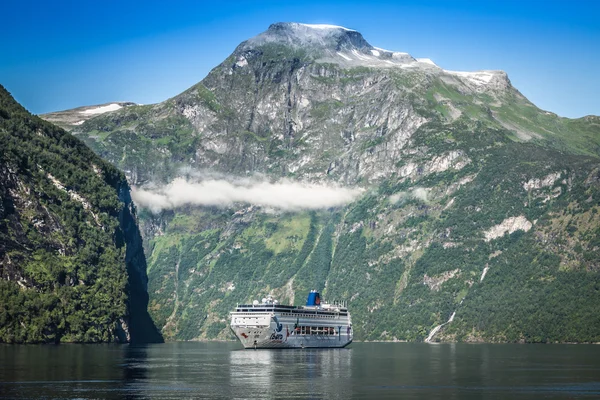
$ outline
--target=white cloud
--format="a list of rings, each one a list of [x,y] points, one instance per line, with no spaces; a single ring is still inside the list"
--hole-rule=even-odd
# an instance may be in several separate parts
[[[427,189],[421,187],[417,187],[408,192],[399,192],[395,193],[388,198],[391,203],[396,203],[410,199],[415,199],[423,201],[425,203],[429,203]]]
[[[171,209],[187,205],[228,207],[234,203],[246,203],[288,211],[295,211],[305,209],[323,209],[333,207],[342,206],[353,201],[362,193],[362,189],[356,188],[347,188],[331,185],[302,183],[285,180],[275,183],[262,180],[255,180],[248,178],[235,180],[210,178],[198,181],[192,181],[182,178],[177,178],[167,185],[155,187],[137,188],[132,188],[132,197],[137,205],[149,209],[155,213],[165,209]]]

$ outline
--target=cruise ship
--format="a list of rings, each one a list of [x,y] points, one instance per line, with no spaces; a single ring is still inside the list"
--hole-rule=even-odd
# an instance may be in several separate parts
[[[245,348],[340,348],[349,345],[352,341],[353,334],[350,314],[346,306],[342,303],[327,304],[321,301],[320,294],[314,290],[310,292],[305,306],[293,306],[280,304],[269,295],[260,302],[256,300],[251,304],[238,305],[235,311],[230,312],[231,318],[230,327]]]

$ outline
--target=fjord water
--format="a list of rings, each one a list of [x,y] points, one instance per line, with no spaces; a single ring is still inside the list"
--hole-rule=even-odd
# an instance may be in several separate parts
[[[378,343],[356,343],[345,349],[243,350],[238,343],[208,343],[189,342],[151,345],[140,347],[119,345],[0,346],[0,399],[43,398],[47,399],[196,398],[271,398],[346,399],[356,398],[499,399],[563,399],[600,397],[600,345],[524,345]]]

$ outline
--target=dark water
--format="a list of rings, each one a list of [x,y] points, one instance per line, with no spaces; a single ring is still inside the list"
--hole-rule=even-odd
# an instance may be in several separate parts
[[[197,398],[279,398],[344,399],[361,398],[444,399],[553,399],[600,398],[600,346],[588,345],[494,345],[357,343],[346,349],[312,350],[242,350],[238,343],[171,343],[142,347],[113,345],[0,346],[0,398],[92,399]]]

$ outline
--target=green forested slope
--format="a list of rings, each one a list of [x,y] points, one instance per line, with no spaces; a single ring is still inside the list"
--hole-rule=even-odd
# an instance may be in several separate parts
[[[145,264],[142,271],[133,244],[140,232],[125,223],[132,216],[128,196],[129,188],[123,174],[97,156],[77,139],[63,130],[27,112],[0,86],[0,251],[0,342],[17,343],[44,342],[98,342],[160,339],[155,330],[144,332],[139,327],[151,328],[144,301],[145,289],[139,287],[145,277]],[[130,315],[135,307],[137,315]]]
[[[507,142],[462,169],[429,175],[411,182],[388,179],[357,202],[337,211],[266,214],[243,207],[236,211],[184,209],[146,219],[164,227],[164,233],[149,240],[151,312],[167,337],[177,339],[228,337],[226,313],[239,302],[246,302],[271,293],[284,302],[303,304],[307,290],[320,287],[328,299],[348,299],[359,340],[423,340],[434,326],[446,322],[455,311],[455,319],[433,340],[554,342],[569,341],[597,342],[600,338],[600,321],[596,311],[600,301],[600,214],[597,200],[600,196],[600,164],[597,159],[565,155],[538,146]],[[521,216],[526,226],[485,241],[485,232],[511,218]],[[542,179],[555,171],[559,177],[548,186],[526,190],[523,184],[534,178]],[[417,187],[428,192],[427,200],[408,196],[394,203],[394,194],[409,193]]]

